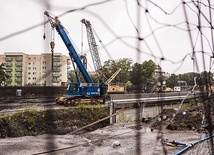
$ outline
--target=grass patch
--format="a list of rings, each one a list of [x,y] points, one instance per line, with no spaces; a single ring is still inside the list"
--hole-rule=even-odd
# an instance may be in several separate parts
[[[5,115],[0,117],[0,138],[8,137],[31,136],[42,134],[65,134],[84,126],[109,115],[109,109],[106,107],[94,107],[87,105],[80,105],[79,107],[69,108],[65,108],[53,110],[41,111],[37,111],[37,109],[32,109],[28,108],[22,111],[21,110],[17,111],[12,115]],[[95,129],[109,125],[109,119],[99,123],[85,130],[88,131],[95,130]]]

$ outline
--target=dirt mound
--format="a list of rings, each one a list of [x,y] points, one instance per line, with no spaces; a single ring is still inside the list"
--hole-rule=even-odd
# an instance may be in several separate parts
[[[74,108],[64,109],[52,110],[42,111],[38,112],[37,110],[33,110],[17,111],[13,116],[7,115],[0,117],[0,138],[9,137],[34,136],[44,134],[65,134],[73,131],[86,125],[96,121],[109,115],[109,109],[102,107],[100,108]],[[80,132],[84,132],[95,130],[109,125],[109,119],[108,119],[85,129]]]
[[[93,107],[89,108],[76,108],[68,108],[53,110],[42,111],[32,110],[18,111],[12,115],[5,115],[0,117],[0,138],[9,137],[34,136],[36,135],[47,134],[65,134],[69,133],[109,115],[109,108],[105,107],[101,107],[97,108]],[[173,109],[164,109],[162,113],[155,118],[152,118],[149,122],[148,119],[144,120],[145,123],[152,123],[152,129],[159,129],[162,124],[162,129],[177,130],[190,130],[201,131],[202,127],[203,114],[202,111],[202,106],[193,106],[187,110],[183,110],[179,112]],[[82,130],[78,133],[82,133],[95,130],[109,125],[110,124],[109,119],[101,122]]]
[[[159,128],[162,122],[163,127],[166,127],[166,129],[173,130],[194,130],[199,131],[201,130],[203,117],[202,108],[201,106],[194,106],[187,110],[182,110],[178,112],[176,111],[178,110],[170,109],[164,109],[162,113],[155,118],[155,121],[152,127],[157,129],[158,128]]]

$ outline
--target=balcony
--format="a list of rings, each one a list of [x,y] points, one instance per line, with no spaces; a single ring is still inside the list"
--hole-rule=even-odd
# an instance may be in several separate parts
[[[57,79],[53,79],[52,82],[55,83],[59,83],[61,81]]]
[[[70,73],[69,75],[68,73],[67,78],[70,79],[71,77]]]
[[[22,83],[21,82],[17,82],[17,86],[22,86]]]
[[[6,79],[6,82],[12,82],[12,79]]]
[[[12,58],[10,57],[6,57],[5,59],[7,62],[12,61]]]
[[[10,82],[6,82],[7,84],[7,86],[12,86]]]
[[[12,65],[12,63],[11,62],[7,62],[5,63],[6,67],[11,67]]]
[[[15,81],[18,82],[22,82],[22,78],[16,78]]]
[[[18,62],[14,64],[18,67],[21,67],[22,66],[22,62]]]
[[[18,57],[17,56],[16,61],[23,61],[23,58],[22,57]]]
[[[60,62],[60,57],[54,57],[53,60],[53,62]]]
[[[62,70],[58,67],[54,67],[53,70],[53,72],[60,72]]]
[[[22,76],[22,74],[20,73],[15,73],[15,76],[18,77]]]
[[[53,77],[60,77],[60,74],[56,73],[53,73]]]
[[[56,67],[60,67],[61,65],[61,63],[53,63],[53,66]]]
[[[67,65],[71,65],[71,62],[69,61],[68,60]]]
[[[8,72],[12,72],[12,68],[8,67],[6,67],[5,71]]]
[[[18,67],[14,70],[18,72],[22,71],[22,68],[21,67]]]

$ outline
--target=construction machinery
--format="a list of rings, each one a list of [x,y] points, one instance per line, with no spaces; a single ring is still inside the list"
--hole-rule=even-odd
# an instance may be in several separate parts
[[[85,23],[87,33],[88,43],[90,51],[92,58],[94,64],[95,70],[97,73],[100,81],[105,81],[105,85],[108,85],[107,93],[109,94],[116,93],[125,93],[125,84],[119,84],[111,83],[114,78],[118,75],[121,70],[121,68],[117,67],[117,71],[108,79],[106,81],[104,80],[105,76],[102,70],[102,68],[101,61],[96,42],[94,34],[95,34],[101,44],[108,54],[109,55],[110,55],[102,42],[99,38],[98,36],[92,27],[91,22],[85,19],[82,19],[81,21],[84,25]],[[114,63],[114,60],[113,61]],[[115,66],[115,63],[114,64]]]
[[[70,39],[69,38],[68,33],[65,29],[64,27],[59,20],[57,16],[53,17],[46,11],[44,13],[47,17],[50,24],[52,28],[56,29],[56,30],[60,36],[63,41],[69,52],[69,55],[73,63],[75,74],[77,81],[78,82],[69,83],[67,86],[66,93],[67,91],[67,96],[60,97],[56,99],[56,103],[70,104],[74,104],[82,102],[87,102],[85,101],[94,102],[98,101],[101,102],[105,102],[105,100],[108,96],[107,95],[107,90],[108,86],[102,81],[98,83],[94,83],[87,71],[83,62],[82,61],[82,57],[84,60],[84,56],[79,56],[76,51]],[[81,77],[83,78],[85,82],[81,82],[80,76]],[[78,68],[79,72],[78,72],[76,68]],[[75,69],[75,65],[77,66]],[[81,73],[81,75],[78,74]]]

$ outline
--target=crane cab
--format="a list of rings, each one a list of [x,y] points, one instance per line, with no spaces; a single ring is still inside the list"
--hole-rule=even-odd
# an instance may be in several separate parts
[[[88,96],[92,97],[101,96],[106,96],[107,88],[106,86],[98,83],[69,83],[66,90],[67,94],[73,96],[82,96],[86,97]]]

